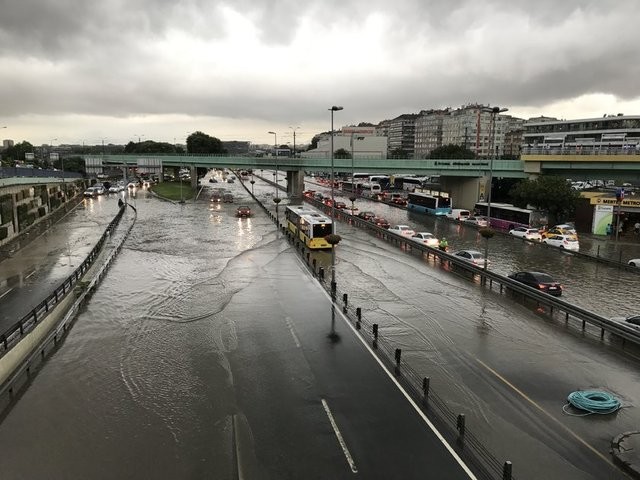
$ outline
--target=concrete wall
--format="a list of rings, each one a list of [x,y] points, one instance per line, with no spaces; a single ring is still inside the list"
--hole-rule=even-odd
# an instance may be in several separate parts
[[[81,195],[84,190],[84,180],[77,180],[72,182],[39,183],[35,182],[28,184],[22,182],[6,183],[0,187],[0,247],[14,240],[48,218],[59,210],[64,209],[67,203]]]
[[[449,192],[452,198],[452,208],[461,208],[473,211],[474,206],[479,200],[481,194],[487,195],[484,192],[488,191],[488,177],[478,177],[474,178],[464,177],[447,177],[441,176],[440,179],[441,190]]]

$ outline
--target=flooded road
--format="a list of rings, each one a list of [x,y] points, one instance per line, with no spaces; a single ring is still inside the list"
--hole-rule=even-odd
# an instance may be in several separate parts
[[[118,258],[58,352],[49,361],[0,427],[0,448],[11,461],[3,467],[3,478],[203,478],[233,478],[228,439],[234,427],[234,402],[251,388],[278,392],[277,386],[264,381],[267,367],[251,371],[249,359],[235,354],[248,318],[267,335],[288,309],[311,298],[313,283],[303,267],[291,268],[292,247],[274,230],[272,222],[237,184],[224,186],[236,195],[235,204],[210,204],[205,200],[183,205],[164,203],[142,192],[137,199],[138,220]],[[610,461],[608,443],[616,434],[636,429],[640,419],[635,403],[640,394],[638,351],[621,349],[614,339],[586,335],[502,295],[482,289],[477,284],[436,264],[405,252],[365,232],[341,223],[337,230],[343,238],[336,252],[336,275],[339,291],[348,292],[351,304],[363,307],[363,316],[380,325],[381,336],[398,348],[417,372],[430,377],[433,390],[448,401],[451,410],[466,414],[467,428],[482,440],[499,460],[512,460],[516,478],[608,479],[625,478]],[[611,416],[567,416],[562,409],[571,390],[601,387],[621,398],[624,408]],[[309,389],[309,371],[295,369],[301,360],[293,355],[291,375],[299,380],[299,395],[305,402],[295,404],[294,415],[316,420],[307,403],[316,394]],[[501,251],[496,237],[490,247],[496,270],[503,255],[512,262],[528,262],[521,255]],[[458,226],[425,218],[425,229],[442,236]],[[590,266],[585,261],[580,275],[609,283],[602,266]],[[257,182],[254,192],[273,209],[273,188]],[[255,213],[250,219],[235,218],[235,208],[246,201]],[[478,238],[463,233],[453,248],[474,245]],[[405,211],[384,213],[389,220],[407,224]],[[549,265],[561,264],[565,257],[575,264],[579,259],[558,253]],[[551,258],[550,249],[537,249],[527,257]],[[384,399],[357,397],[357,403],[384,403]],[[330,265],[329,253],[316,255],[321,264]],[[578,288],[567,281],[567,301]],[[286,428],[283,424],[264,418],[271,428]],[[282,277],[298,287],[277,285]],[[341,396],[350,397],[349,385],[343,385]],[[306,453],[309,466],[320,460]],[[591,303],[599,290],[583,296]],[[296,445],[296,438],[282,437],[287,444]],[[505,262],[506,271],[521,264]],[[236,384],[242,373],[251,380]],[[288,319],[294,331],[299,318]],[[532,246],[510,242],[523,250]],[[334,460],[330,449],[323,460]],[[275,465],[270,472],[284,473]]]

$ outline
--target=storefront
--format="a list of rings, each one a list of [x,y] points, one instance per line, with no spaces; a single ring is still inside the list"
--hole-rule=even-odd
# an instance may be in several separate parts
[[[592,233],[600,235],[605,235],[610,232],[614,234],[618,228],[620,236],[629,236],[633,235],[635,224],[640,222],[640,198],[626,198],[619,202],[613,197],[594,197],[590,199],[590,203],[593,207],[593,214]]]

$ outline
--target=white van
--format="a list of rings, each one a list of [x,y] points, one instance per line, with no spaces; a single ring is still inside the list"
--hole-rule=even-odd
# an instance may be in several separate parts
[[[469,210],[461,209],[452,209],[452,212],[447,214],[447,218],[458,221],[464,221],[471,216],[471,214]]]

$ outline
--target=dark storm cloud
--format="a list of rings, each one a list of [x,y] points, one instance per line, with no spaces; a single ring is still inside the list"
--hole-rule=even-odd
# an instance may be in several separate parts
[[[351,1],[237,0],[230,2],[195,0],[104,0],[96,3],[83,0],[0,0],[0,99],[3,115],[28,114],[92,114],[119,117],[170,113],[238,118],[318,118],[328,101],[348,104],[361,120],[376,121],[405,112],[476,102],[506,105],[538,106],[591,93],[610,93],[622,99],[640,98],[636,49],[640,39],[634,20],[640,17],[640,2],[624,1],[490,0],[486,1],[400,0],[391,4],[386,0]],[[223,12],[230,9],[250,21],[262,45],[281,50],[272,67],[281,71],[279,76],[263,70],[226,75],[231,66],[214,62],[222,52],[215,46],[242,27],[228,25]],[[213,45],[187,68],[176,61],[192,52],[162,53],[168,43],[180,37],[190,38],[194,45]],[[378,41],[349,36],[372,18],[380,19]],[[316,28],[318,35],[313,56],[295,49],[300,34]],[[321,48],[343,33],[345,39],[340,48]],[[357,56],[371,61],[349,71]],[[263,60],[247,56],[245,66]]]

